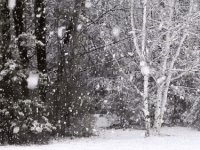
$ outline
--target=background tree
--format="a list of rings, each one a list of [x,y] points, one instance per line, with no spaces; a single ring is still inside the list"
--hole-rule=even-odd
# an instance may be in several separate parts
[[[44,102],[46,101],[46,95],[47,77],[47,70],[46,53],[46,5],[44,0],[36,0],[35,3],[34,7],[35,13],[35,28],[36,44],[37,59],[38,71],[41,73],[43,82],[39,85],[39,91],[41,100]]]
[[[15,31],[16,37],[18,41],[17,45],[19,50],[19,54],[20,56],[22,69],[27,69],[29,63],[28,52],[26,47],[24,45],[26,44],[23,44],[24,40],[25,40],[23,36],[26,32],[25,27],[25,2],[26,2],[25,0],[19,1],[21,0],[17,0],[16,3],[16,5],[13,12],[14,23],[15,27]],[[28,98],[28,91],[27,86],[26,79],[23,79],[22,82],[22,90],[21,95],[22,93],[23,98]]]

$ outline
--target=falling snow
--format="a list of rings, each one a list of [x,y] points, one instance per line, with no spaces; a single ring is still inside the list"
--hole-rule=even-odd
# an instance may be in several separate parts
[[[10,10],[13,10],[15,8],[16,4],[16,0],[8,0],[8,6]]]
[[[41,17],[41,14],[37,14],[36,17],[39,18]]]
[[[59,27],[57,33],[58,33],[58,37],[61,38],[63,37],[63,32],[65,28],[66,27],[63,26]]]
[[[141,61],[140,63],[141,69],[141,73],[144,75],[149,75],[150,73],[150,69],[146,62],[145,61]]]
[[[86,0],[85,3],[85,7],[88,8],[92,7],[92,5],[91,0]]]
[[[118,0],[85,0],[81,1],[71,0],[0,0],[0,98],[0,140],[1,150],[32,150],[36,149],[45,150],[123,150],[198,150],[200,137],[200,101],[199,50],[200,44],[198,40],[200,23],[199,11],[200,7],[198,0],[182,0],[171,3],[171,0],[154,1]],[[146,134],[149,129],[150,134],[149,138],[144,138]]]
[[[77,26],[77,30],[80,31],[81,30],[83,25],[81,24],[80,24]]]
[[[39,74],[38,74],[31,72],[30,71],[29,77],[27,79],[28,87],[27,85],[28,89],[29,89],[33,90],[37,88],[39,80]]]
[[[158,78],[156,82],[159,84],[163,83],[165,81],[166,77],[167,76],[163,76],[159,78]]]
[[[130,56],[134,56],[134,53],[132,52],[128,52],[129,57]]]
[[[19,132],[20,128],[18,127],[14,127],[13,132],[15,134],[17,134]]]
[[[119,27],[114,27],[112,30],[112,35],[115,37],[119,37],[120,33],[121,32]]]

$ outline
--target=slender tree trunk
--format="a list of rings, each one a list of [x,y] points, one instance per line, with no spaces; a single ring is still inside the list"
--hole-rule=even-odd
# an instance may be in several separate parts
[[[8,59],[11,59],[11,53],[9,50],[9,46],[11,41],[10,28],[11,27],[10,22],[10,11],[8,7],[8,1],[6,0],[1,0],[0,3],[0,41],[0,71],[2,71],[3,70]],[[4,90],[3,91],[0,95],[0,98],[8,98],[10,102],[11,99],[12,101],[12,96],[10,93],[11,90],[12,92],[11,86],[6,82],[5,77],[4,79],[0,81],[0,88]],[[0,143],[3,144],[4,144],[9,141],[10,143],[9,138],[13,137],[11,136],[9,136],[9,130],[10,130],[9,126],[7,126],[0,133]],[[3,109],[4,106],[0,106],[1,107],[0,109]],[[0,120],[0,121],[4,121],[2,120]]]
[[[161,104],[160,108],[161,106],[159,121],[159,126],[160,128],[163,121],[164,111],[165,113],[166,108],[168,93],[169,88],[171,81],[172,76],[173,74],[172,70],[174,67],[174,65],[179,55],[184,42],[187,37],[187,34],[185,32],[187,31],[183,31],[183,35],[180,42],[179,47],[178,47],[175,55],[172,60],[170,64],[169,70],[166,81],[163,95]]]
[[[171,32],[169,29],[168,32],[166,34],[166,39],[164,48],[164,52],[165,54],[163,58],[162,59],[162,73],[160,77],[163,77],[168,78],[164,80],[163,83],[160,83],[157,88],[157,96],[155,112],[154,125],[155,132],[156,134],[160,134],[160,129],[162,124],[162,120],[163,118],[161,114],[162,114],[164,101],[165,93],[165,89],[166,91],[168,81],[167,81],[169,76],[167,77],[165,77],[167,73],[168,75],[169,73],[170,72],[166,73],[168,61],[170,50],[170,46],[172,42],[171,39]],[[171,27],[172,25],[172,21],[174,14],[174,6],[175,2],[173,0],[169,0],[168,2],[169,4],[167,5],[171,6],[170,9],[168,24],[168,27]],[[167,91],[168,93],[168,90]]]
[[[149,100],[148,102],[149,96],[148,98],[149,94],[148,95],[149,91],[149,87],[148,89],[149,83],[149,77],[150,76],[146,75],[144,77],[144,94],[143,98],[144,108],[145,125],[146,132],[145,135],[146,137],[150,136],[150,120],[149,105]]]
[[[146,30],[147,22],[147,0],[144,0],[143,5],[143,22],[142,31],[141,48],[140,50],[138,39],[135,31],[135,27],[134,14],[133,15],[134,9],[134,0],[131,0],[131,24],[133,37],[133,41],[135,48],[140,60],[141,69],[141,73],[142,73],[144,77],[143,90],[144,88],[143,98],[143,102],[144,108],[143,108],[145,123],[145,128],[146,132],[145,135],[146,137],[150,136],[150,121],[149,104],[149,83],[149,78],[150,72],[149,67],[147,63],[148,54],[146,50],[146,38],[147,34]]]
[[[40,99],[44,102],[46,101],[46,97],[47,79],[47,72],[46,55],[46,25],[45,4],[45,0],[35,0],[35,34],[37,42],[36,45],[37,58],[38,68],[39,72],[43,74],[42,81],[43,82],[39,84],[39,91]]]
[[[0,71],[4,69],[5,65],[9,59],[12,59],[12,54],[9,47],[11,42],[11,35],[10,31],[11,31],[10,11],[8,7],[8,1],[4,0],[2,1],[0,1],[0,16],[1,14],[0,21],[0,30],[1,34],[0,45]],[[12,86],[10,82],[8,82],[9,78],[8,74],[4,79],[0,81],[0,88],[4,89],[3,96],[4,97],[12,100],[14,95],[13,93]]]
[[[142,46],[141,52],[143,57],[146,57],[141,60],[143,61],[144,59],[145,65],[146,66],[140,66],[143,67],[147,68],[143,71],[141,70],[142,73],[144,77],[144,84],[143,82],[144,88],[144,98],[143,96],[144,110],[145,121],[146,131],[145,135],[146,137],[150,136],[150,121],[149,104],[149,78],[150,72],[149,68],[150,69],[147,63],[146,59],[148,59],[148,52],[146,50],[146,43],[147,31],[146,26],[147,28],[147,4],[148,0],[144,0],[143,3],[143,18],[142,35],[141,47]],[[145,68],[140,68],[143,69]]]
[[[160,134],[160,130],[161,124],[160,120],[161,118],[161,108],[162,110],[161,105],[163,97],[163,89],[164,85],[162,84],[163,85],[159,85],[157,91],[157,98],[156,103],[155,114],[154,123],[154,127],[156,134]]]

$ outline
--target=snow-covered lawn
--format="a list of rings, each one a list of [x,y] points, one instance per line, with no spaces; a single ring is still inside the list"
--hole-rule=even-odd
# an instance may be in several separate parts
[[[164,127],[162,130],[163,136],[159,137],[153,136],[155,137],[144,138],[144,131],[140,130],[108,130],[102,131],[100,135],[95,137],[88,138],[76,139],[72,140],[68,139],[60,141],[53,141],[50,145],[34,146],[0,146],[0,150],[200,150],[200,132],[193,129],[177,127],[169,128]]]

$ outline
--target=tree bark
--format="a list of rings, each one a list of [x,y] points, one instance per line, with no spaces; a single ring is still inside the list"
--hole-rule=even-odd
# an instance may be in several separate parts
[[[77,99],[77,94],[79,93],[79,89],[77,86],[77,82],[79,79],[75,77],[76,62],[74,61],[75,59],[75,54],[74,52],[78,41],[77,40],[77,26],[80,13],[84,7],[84,0],[75,0],[74,3],[74,7],[73,11],[68,17],[68,21],[69,21],[66,26],[66,31],[65,31],[63,43],[64,45],[60,50],[60,56],[58,70],[57,79],[59,86],[57,89],[59,98],[57,102],[59,108],[60,108],[59,112],[60,116],[59,117],[61,121],[61,125],[60,134],[63,135],[70,135],[72,134],[70,129],[72,117],[73,117],[73,109],[72,111],[73,105],[72,107],[73,102]],[[61,105],[61,104],[65,103],[65,105]],[[64,54],[67,53],[67,55]],[[61,43],[61,38],[60,41]]]
[[[38,69],[41,74],[42,72],[43,77],[42,78],[42,83],[39,84],[39,91],[40,99],[44,102],[46,101],[46,97],[47,79],[47,72],[46,55],[46,25],[45,4],[45,0],[35,0],[35,7],[34,5],[35,13],[35,29],[36,43],[37,61]]]
[[[144,75],[144,94],[143,98],[144,110],[145,124],[145,128],[146,130],[145,135],[146,137],[150,136],[150,118],[149,107],[149,103],[148,99],[149,93],[148,95],[149,91],[149,87],[148,89],[149,81],[149,77],[148,75]]]
[[[21,60],[21,64],[23,69],[27,69],[29,62],[29,60],[27,54],[27,49],[23,44],[23,38],[19,36],[22,35],[24,32],[25,34],[25,20],[24,16],[25,4],[25,0],[17,0],[16,3],[16,5],[13,14],[15,29],[16,37],[18,41],[17,40],[17,44],[19,51],[20,58]],[[26,99],[27,97],[28,99],[28,91],[26,79],[23,79],[22,82],[22,98]]]
[[[11,58],[11,52],[9,50],[9,46],[11,41],[10,28],[10,11],[8,7],[8,1],[5,0],[0,3],[1,19],[1,28],[0,26],[1,32],[1,39],[0,43],[1,49],[1,64],[3,64],[7,61],[6,60]]]
[[[187,37],[187,33],[184,33],[187,31],[182,31],[184,32],[180,42],[179,47],[178,47],[175,55],[172,60],[169,68],[169,72],[166,80],[166,83],[163,96],[161,105],[160,120],[160,124],[161,124],[163,119],[164,113],[166,109],[165,107],[166,107],[167,100],[169,87],[171,82],[172,74],[173,74],[172,70],[174,67],[174,65],[181,51],[182,45],[183,47],[184,42]]]
[[[148,66],[146,58],[147,60],[148,58],[148,54],[146,51],[146,35],[147,15],[147,0],[144,0],[143,5],[143,22],[142,31],[141,36],[142,34],[141,44],[141,48],[140,50],[138,39],[135,30],[135,24],[133,11],[134,7],[134,0],[131,0],[131,24],[133,37],[133,41],[135,48],[137,54],[138,54],[141,65],[141,72],[143,74],[144,80],[143,87],[144,91],[143,96],[143,108],[145,123],[145,131],[146,129],[145,135],[146,137],[150,136],[150,121],[149,104],[149,84],[149,73],[151,72],[147,72],[147,73],[142,71],[144,69],[145,71],[144,67],[149,70],[149,66]]]
[[[161,104],[163,102],[161,102],[163,98],[163,89],[164,85],[162,84],[160,85],[158,85],[157,93],[156,106],[155,111],[154,126],[155,132],[156,134],[160,134],[160,130],[161,124],[160,120],[161,118],[161,109],[162,111]]]
[[[164,110],[163,106],[164,102],[164,98],[166,87],[168,85],[166,85],[169,75],[166,80],[162,83],[158,84],[157,89],[157,96],[155,112],[154,125],[154,129],[156,134],[160,134],[160,131],[162,123],[162,118],[163,120],[162,114],[161,116],[163,110]],[[166,39],[164,47],[164,52],[165,54],[163,58],[162,59],[162,68],[161,73],[162,73],[160,77],[165,76],[169,73],[166,72],[167,68],[168,60],[170,52],[170,47],[172,42],[171,39],[171,32],[169,29],[168,32],[166,34]],[[173,0],[169,0],[170,11],[169,16],[168,23],[168,27],[171,27],[173,22],[172,21],[174,14],[174,6],[175,2]],[[168,90],[167,91],[168,93]]]
[[[10,21],[10,11],[8,7],[8,1],[6,0],[1,0],[0,3],[0,16],[1,14],[0,21],[0,71],[2,71],[3,70],[8,59],[11,59],[11,53],[9,50],[9,46],[11,41],[10,26],[11,28]],[[3,78],[5,79],[0,80],[0,89],[4,89],[2,93],[1,91],[0,98],[5,98],[10,100],[7,101],[11,101],[13,96],[11,93],[12,91],[12,87],[9,83],[8,85],[7,79]],[[9,130],[9,126],[7,126],[0,133],[0,143],[3,144],[10,142],[9,140],[9,136],[11,138]],[[0,106],[1,107],[0,109],[2,109],[6,106]],[[0,120],[0,121],[4,121],[2,120]]]

